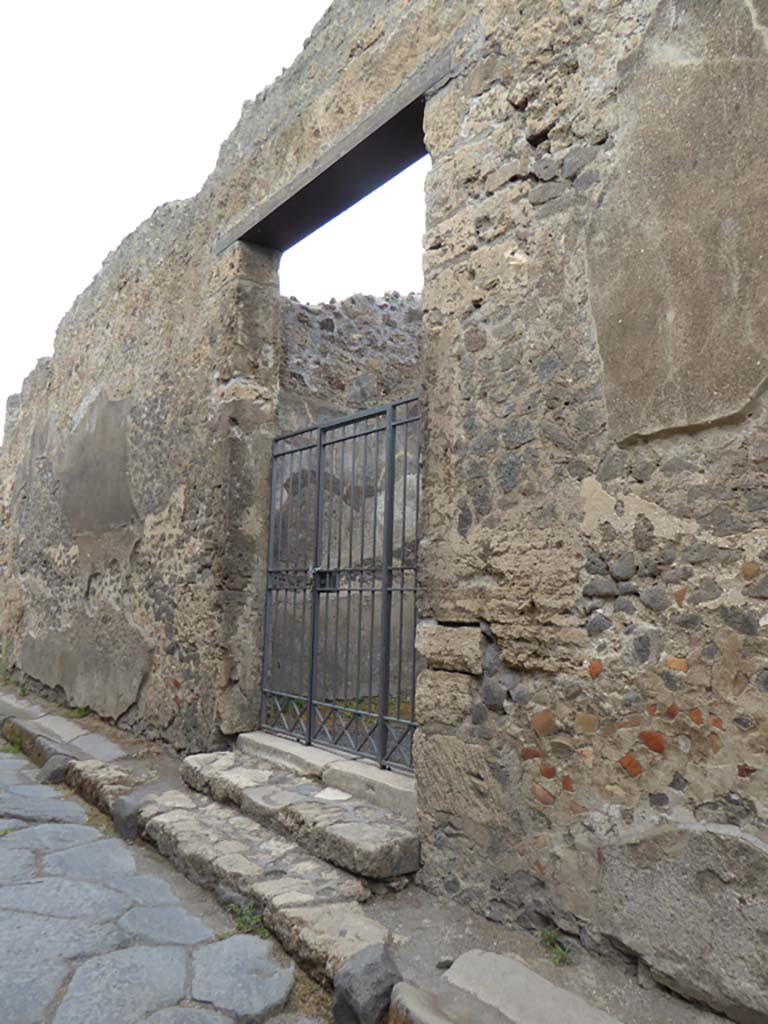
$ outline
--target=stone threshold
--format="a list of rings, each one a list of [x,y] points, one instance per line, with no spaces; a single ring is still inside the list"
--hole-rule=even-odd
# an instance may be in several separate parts
[[[0,733],[41,767],[42,779],[65,782],[79,795],[112,817],[116,832],[127,839],[146,839],[185,875],[213,892],[224,906],[253,902],[270,931],[286,950],[314,979],[331,987],[339,972],[375,948],[392,949],[402,981],[394,986],[387,1024],[562,1024],[715,1024],[723,1018],[697,1007],[655,985],[646,973],[575,947],[573,963],[562,969],[551,964],[536,935],[515,926],[502,926],[479,917],[456,902],[426,892],[417,885],[376,897],[362,880],[309,854],[306,850],[231,807],[189,790],[182,781],[180,760],[160,746],[120,732],[97,719],[73,720],[57,714],[57,708],[0,693]],[[82,759],[91,742],[103,745],[105,760]],[[307,777],[325,781],[324,768],[315,766]],[[536,1009],[540,1004],[557,1008],[544,1017]]]
[[[247,816],[295,841],[315,856],[363,878],[379,881],[406,880],[420,868],[420,842],[416,831],[390,812],[356,798],[345,791],[299,775],[287,768],[277,767],[274,761],[245,755],[238,751],[193,755],[184,759],[181,775],[190,789],[207,794],[217,801],[234,804]]]
[[[291,739],[261,731],[240,734],[236,744],[238,751],[262,762],[270,762],[276,767],[284,767],[304,776],[322,781],[326,786],[338,789],[396,815],[400,820],[415,823],[417,819],[417,802],[415,777],[395,770],[382,769],[370,761],[341,751],[306,745]]]

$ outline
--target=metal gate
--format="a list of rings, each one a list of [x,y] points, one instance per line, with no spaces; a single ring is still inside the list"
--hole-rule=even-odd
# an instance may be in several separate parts
[[[413,398],[282,436],[273,442],[268,577],[261,723],[263,728],[317,745],[339,748],[377,761],[382,766],[411,767],[416,668],[415,644],[420,463],[419,399]]]

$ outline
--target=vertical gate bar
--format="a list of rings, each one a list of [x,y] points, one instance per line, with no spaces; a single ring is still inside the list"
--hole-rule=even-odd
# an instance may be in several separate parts
[[[377,566],[377,543],[379,500],[380,430],[377,426],[374,436],[375,451],[374,462],[374,486],[371,563],[372,567],[371,592],[370,639],[368,663],[369,670],[367,711],[371,713],[373,700],[373,674],[374,670],[376,589],[375,582]],[[381,417],[377,417],[374,422],[379,423]]]
[[[357,442],[353,432],[351,440],[352,447],[351,458],[351,469],[349,512],[349,549],[346,570],[347,583],[346,590],[346,635],[344,668],[345,678],[351,685],[350,660],[350,647],[352,606],[353,602],[352,595],[352,581],[353,547],[355,516],[356,453]]]
[[[361,531],[360,548],[360,578],[358,600],[358,616],[356,674],[356,689],[355,694],[357,707],[360,707],[361,672],[362,666],[362,645],[364,609],[365,574],[365,546],[368,478],[368,456],[369,436],[362,436],[363,452],[362,485]],[[364,422],[364,429],[368,421]]]
[[[304,499],[306,507],[303,537],[302,560],[302,567],[306,573],[305,581],[302,588],[301,661],[300,667],[302,683],[305,679],[309,688],[310,663],[306,660],[306,675],[305,671],[305,660],[307,653],[311,657],[311,637],[308,652],[306,651],[307,613],[307,587],[312,585],[312,580],[310,572],[313,563],[309,560],[314,552],[314,542],[312,536],[312,529],[313,525],[312,512],[315,504],[311,491],[311,486],[313,463],[313,454],[316,458],[316,447],[313,453],[311,449],[307,451],[307,479],[304,491]],[[310,613],[311,611],[311,590],[310,592]],[[302,697],[304,695],[302,686]]]
[[[342,558],[342,532],[344,517],[344,489],[345,449],[348,441],[344,435],[346,431],[342,429],[342,439],[338,446],[340,450],[339,457],[339,467],[338,486],[339,490],[336,564],[336,573],[334,597],[335,605],[334,654],[334,662],[335,670],[338,676],[340,669],[338,657],[339,651],[340,607],[341,600],[339,583]],[[345,676],[343,683],[343,691],[345,703],[347,698],[347,681]],[[339,691],[339,681],[337,677],[335,689]],[[334,703],[338,702],[334,694]]]
[[[390,673],[392,588],[395,481],[395,442],[394,407],[390,405],[386,412],[384,514],[382,548],[381,624],[380,630],[379,729],[379,762],[382,767],[387,761],[389,696]]]
[[[311,598],[311,631],[309,687],[307,706],[307,745],[312,745],[313,733],[314,701],[318,657],[319,617],[319,594],[313,575]],[[314,570],[320,566],[322,555],[322,535],[323,531],[322,512],[322,496],[324,484],[324,430],[318,426],[315,508]]]
[[[406,421],[404,426],[402,484],[401,535],[399,581],[399,613],[398,636],[398,665],[397,688],[397,717],[401,718],[403,663],[404,615],[405,587],[405,576],[407,533],[407,495],[408,473],[408,447],[409,441],[408,406],[405,406]]]
[[[264,626],[264,649],[262,669],[262,686],[260,710],[260,727],[264,727],[266,716],[266,691],[269,680],[270,658],[270,636],[272,612],[271,581],[270,571],[273,567],[274,523],[274,504],[276,469],[276,446],[273,442],[272,449],[270,495],[268,534],[267,569],[267,583]]]
[[[411,681],[411,721],[415,719],[416,673],[416,634],[418,621],[419,579],[419,538],[420,516],[421,478],[421,399],[417,399],[415,405],[415,413],[417,417],[416,451],[415,518],[414,552],[413,561],[413,585],[414,589],[413,604],[413,627],[411,648],[412,654]]]
[[[325,569],[330,570],[332,561],[333,539],[334,489],[336,481],[336,445],[329,444],[324,447],[324,457],[325,463],[330,458],[329,487],[325,488],[328,495],[323,509],[328,518],[327,547],[324,553]],[[324,598],[323,637],[322,657],[318,664],[318,671],[316,679],[317,687],[314,696],[324,702],[328,701],[327,684],[328,672],[329,642],[328,638],[330,614],[329,593],[327,589],[319,595]],[[319,560],[316,565],[321,566]],[[334,439],[329,436],[329,441]]]

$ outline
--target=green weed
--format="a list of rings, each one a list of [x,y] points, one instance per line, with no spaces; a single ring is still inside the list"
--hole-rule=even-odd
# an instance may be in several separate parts
[[[558,966],[567,966],[572,960],[573,954],[573,950],[563,942],[561,932],[556,928],[542,928],[539,933],[539,937],[542,945],[546,947],[548,951],[550,959]]]
[[[256,935],[262,938],[268,938],[271,934],[264,924],[256,904],[252,900],[242,906],[233,906],[230,908],[235,920],[236,931]]]

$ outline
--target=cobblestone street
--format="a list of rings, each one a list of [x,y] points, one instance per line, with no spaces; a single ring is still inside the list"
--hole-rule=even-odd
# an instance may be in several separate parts
[[[36,768],[19,755],[0,752],[0,1021],[4,1024],[128,1024],[144,1021],[154,1024],[219,1024],[269,1021],[275,1024],[313,1024],[306,1018],[281,1012],[294,986],[294,967],[271,940],[233,932],[233,920],[205,893],[181,877],[150,850],[111,836],[103,818],[63,790],[36,783]]]

